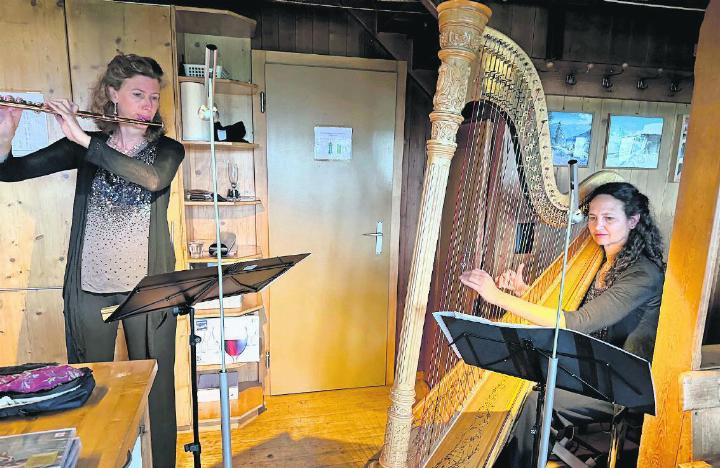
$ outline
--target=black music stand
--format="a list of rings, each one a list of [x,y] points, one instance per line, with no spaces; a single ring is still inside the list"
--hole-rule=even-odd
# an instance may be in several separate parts
[[[533,468],[537,462],[541,417],[548,363],[553,347],[555,328],[494,322],[475,316],[454,312],[434,312],[434,316],[456,354],[468,364],[485,369],[535,382],[539,388],[539,394],[534,431],[535,443]],[[655,396],[649,362],[620,348],[582,333],[567,329],[559,329],[557,355],[558,359],[557,388],[601,400],[649,414],[655,415]]]
[[[202,340],[195,334],[194,313],[194,303],[217,299],[219,295],[218,272],[217,267],[208,267],[174,272],[144,277],[126,298],[104,321],[111,322],[150,312],[171,309],[174,315],[189,315],[190,327],[190,365],[193,419],[193,442],[184,446],[185,452],[193,452],[194,466],[199,467],[201,449],[199,436],[196,370],[196,345]],[[227,297],[258,292],[310,254],[295,255],[246,261],[222,266],[222,278],[223,296]]]

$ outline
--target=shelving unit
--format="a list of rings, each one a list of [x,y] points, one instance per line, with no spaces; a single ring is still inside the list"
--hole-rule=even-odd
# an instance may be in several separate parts
[[[241,95],[251,95],[257,92],[258,86],[252,83],[235,80],[225,79],[217,79],[215,82],[215,90],[218,94]],[[180,76],[178,79],[179,83],[186,82],[204,83],[204,78]]]
[[[220,202],[221,230],[235,233],[237,252],[235,256],[221,259],[226,264],[262,258],[267,249],[266,232],[266,183],[264,143],[255,138],[256,119],[261,115],[256,110],[258,86],[250,82],[250,38],[254,33],[255,21],[227,11],[182,7],[174,7],[175,14],[177,63],[184,59],[186,63],[204,63],[205,44],[216,44],[219,52],[218,64],[231,72],[231,79],[215,79],[215,101],[222,124],[226,126],[242,121],[246,129],[246,142],[216,142],[218,181],[218,194],[225,196],[229,188],[228,164],[237,164],[239,175],[237,185],[241,198],[235,201]],[[260,362],[234,363],[226,356],[228,372],[238,372],[238,399],[230,401],[232,425],[236,425],[258,415],[264,408],[265,347],[266,311],[263,294],[244,294],[241,308],[225,308],[226,317],[257,315],[260,323]],[[194,189],[212,192],[210,143],[206,141],[184,140],[182,133],[182,83],[204,83],[204,78],[177,76],[177,129],[186,153],[182,168],[182,191]],[[217,258],[208,254],[208,246],[215,241],[214,207],[211,201],[188,201],[183,198],[181,202],[184,219],[182,240],[186,243],[194,240],[203,242],[203,257],[191,259],[186,247],[182,252],[185,268],[202,267],[216,262]],[[176,386],[178,427],[189,430],[191,424],[190,385],[188,374],[189,356],[187,344],[189,325],[186,317],[179,320],[176,350]],[[199,422],[202,427],[218,427],[220,415],[220,402],[205,402],[199,404]],[[196,309],[196,320],[219,317],[218,309]],[[198,373],[213,373],[219,371],[220,365],[198,365]]]
[[[259,145],[251,143],[233,142],[226,142],[222,141],[220,142],[216,142],[216,149],[225,150],[253,150],[260,147]],[[181,143],[187,147],[193,148],[193,147],[209,149],[210,147],[210,143],[201,141],[181,141]]]
[[[218,206],[241,206],[260,205],[263,203],[259,200],[241,200],[237,201],[223,202],[218,202]],[[214,202],[204,201],[185,201],[185,206],[214,206]]]

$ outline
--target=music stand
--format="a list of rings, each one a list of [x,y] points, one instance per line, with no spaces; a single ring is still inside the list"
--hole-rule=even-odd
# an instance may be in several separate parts
[[[193,452],[194,466],[199,467],[201,450],[199,436],[196,370],[196,345],[202,340],[195,334],[194,303],[220,298],[217,267],[209,267],[174,272],[144,277],[125,299],[104,321],[109,322],[120,320],[142,314],[171,308],[174,315],[189,315],[190,327],[190,372],[191,376],[193,423],[193,442],[184,446],[186,452]],[[224,298],[249,293],[257,293],[310,254],[298,254],[296,255],[261,259],[235,263],[222,266],[222,285]]]
[[[455,312],[434,312],[434,316],[457,356],[470,365],[538,383],[539,395],[536,413],[534,460],[538,455],[539,423],[548,368],[548,359],[552,353],[555,328],[493,322],[483,318]],[[655,415],[655,396],[649,362],[620,348],[582,333],[567,329],[560,329],[558,337],[558,360],[557,387],[592,398],[603,400],[648,414]]]

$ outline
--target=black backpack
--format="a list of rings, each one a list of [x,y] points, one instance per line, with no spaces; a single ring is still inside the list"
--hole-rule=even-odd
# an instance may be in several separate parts
[[[0,418],[34,415],[47,412],[71,409],[82,406],[89,398],[95,386],[95,382],[91,369],[85,367],[78,369],[83,372],[80,377],[57,386],[51,389],[30,393],[0,392],[0,397],[7,396],[11,398],[29,398],[56,395],[56,397],[30,403],[8,407],[0,407]],[[32,363],[16,366],[4,367],[0,368],[0,375],[10,375],[51,365],[55,363]]]

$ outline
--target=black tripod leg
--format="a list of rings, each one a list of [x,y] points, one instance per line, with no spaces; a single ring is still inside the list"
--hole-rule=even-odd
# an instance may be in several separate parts
[[[201,446],[199,436],[198,408],[196,370],[196,345],[201,339],[195,334],[194,311],[191,307],[189,312],[190,328],[190,358],[191,390],[193,429],[193,442],[184,445],[185,452],[192,452],[194,460],[194,468],[201,468]]]

